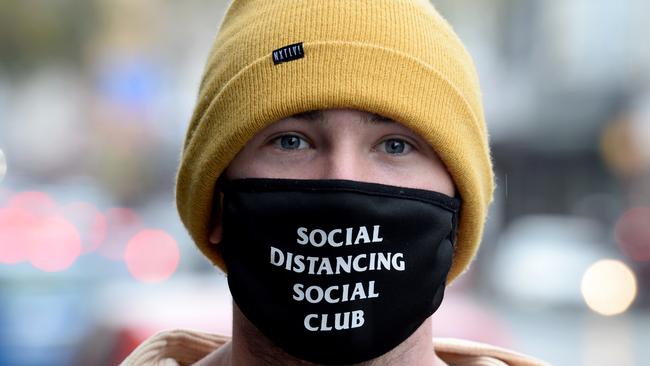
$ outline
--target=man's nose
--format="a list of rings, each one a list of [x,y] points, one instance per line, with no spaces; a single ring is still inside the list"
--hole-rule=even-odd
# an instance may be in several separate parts
[[[346,144],[341,143],[331,148],[324,156],[322,170],[320,179],[337,179],[362,181],[366,172],[369,167],[368,162],[364,160],[364,156],[355,148]]]

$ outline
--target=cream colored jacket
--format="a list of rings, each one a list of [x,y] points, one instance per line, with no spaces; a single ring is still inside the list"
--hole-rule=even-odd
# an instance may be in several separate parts
[[[191,365],[204,357],[230,340],[230,337],[223,336],[187,330],[172,330],[156,334],[144,342],[119,365],[122,366],[180,366]],[[455,339],[434,339],[433,346],[439,358],[451,366],[549,366],[548,364],[527,356],[500,348],[475,342]]]

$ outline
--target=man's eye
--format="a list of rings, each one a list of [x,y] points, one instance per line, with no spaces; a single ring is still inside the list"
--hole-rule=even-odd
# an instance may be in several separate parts
[[[405,154],[411,151],[412,147],[409,143],[400,139],[396,139],[388,139],[382,142],[381,145],[383,151],[389,154],[396,155]]]
[[[310,146],[308,142],[302,138],[296,135],[284,135],[279,137],[274,140],[274,144],[278,147],[282,149],[289,150],[306,149]]]

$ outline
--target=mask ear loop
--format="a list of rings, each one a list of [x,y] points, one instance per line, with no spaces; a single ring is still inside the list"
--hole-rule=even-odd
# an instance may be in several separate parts
[[[445,290],[447,286],[448,275],[453,263],[453,259],[455,255],[457,234],[458,230],[459,214],[462,207],[462,201],[460,196],[457,192],[453,198],[459,200],[460,203],[458,209],[454,210],[451,220],[452,222],[452,229],[448,235],[447,238],[442,241],[436,254],[440,262],[441,255],[446,257],[447,268],[443,271],[445,277],[436,291],[433,298],[433,312],[435,313],[440,306],[444,297]]]
[[[452,220],[452,229],[447,239],[451,242],[455,252],[456,247],[459,218],[460,212],[462,209],[462,198],[457,191],[453,198],[459,201],[458,209],[453,211]]]
[[[212,223],[211,232],[211,236],[213,231],[217,225],[221,225],[221,230],[223,230],[223,226],[221,221],[222,217],[223,200],[224,194],[222,188],[226,183],[226,177],[222,174],[217,180],[214,187],[212,201],[212,208],[210,218],[210,223]],[[213,251],[217,255],[222,257],[222,248],[220,242],[216,243],[211,242],[208,248]],[[221,232],[221,240],[223,237],[223,232]]]
[[[434,295],[432,305],[433,303],[433,312],[437,311],[442,302],[447,284],[447,277],[452,265],[454,253],[454,246],[452,242],[448,239],[444,239],[441,243],[436,254],[438,262],[442,262],[446,263],[446,267],[439,273],[445,278],[434,278],[435,281],[440,283]]]
[[[452,258],[451,259],[450,264],[444,283],[442,287],[444,289],[447,284],[448,274],[450,269],[453,264],[453,259],[456,253],[457,245],[457,239],[459,218],[460,212],[462,208],[462,200],[460,196],[457,191],[454,197],[455,199],[459,200],[460,204],[458,205],[458,209],[453,211],[452,219],[452,229],[445,240],[441,245],[445,245],[447,241],[451,247]],[[438,291],[435,295],[438,296]],[[441,298],[442,301],[442,294],[440,294]]]

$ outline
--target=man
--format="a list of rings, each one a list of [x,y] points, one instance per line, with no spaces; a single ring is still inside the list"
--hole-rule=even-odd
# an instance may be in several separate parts
[[[130,365],[178,364],[213,365],[301,365],[324,364],[412,365],[539,365],[539,361],[497,348],[458,341],[432,341],[431,317],[442,301],[445,287],[466,269],[477,250],[493,188],[493,177],[477,76],[472,61],[455,33],[426,0],[235,0],[227,12],[206,66],[197,104],[187,134],[177,182],[177,202],[180,216],[200,250],[226,273],[234,302],[232,339],[185,330],[162,333],[143,344],[123,364]]]

